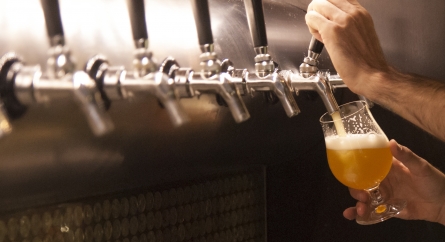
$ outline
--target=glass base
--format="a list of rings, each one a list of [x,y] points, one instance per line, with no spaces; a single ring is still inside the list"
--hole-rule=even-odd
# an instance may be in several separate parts
[[[398,199],[391,199],[389,200],[384,202],[376,206],[368,205],[372,207],[368,210],[368,212],[363,217],[357,216],[356,221],[358,224],[365,225],[369,225],[374,224],[385,221],[386,220],[393,217],[401,212],[406,206],[406,201]]]

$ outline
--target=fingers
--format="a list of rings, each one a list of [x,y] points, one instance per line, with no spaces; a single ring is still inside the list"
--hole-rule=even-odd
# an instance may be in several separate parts
[[[362,190],[358,190],[350,188],[349,189],[350,193],[353,198],[357,200],[358,200],[355,207],[351,207],[344,210],[343,215],[346,219],[352,220],[356,218],[358,214],[358,216],[362,216],[365,214],[367,207],[367,203],[369,199],[369,195],[366,191]]]
[[[325,0],[313,0],[308,6],[308,13],[311,11],[315,11],[319,13],[326,18],[326,19],[335,21],[341,16],[346,13],[340,9],[336,6],[330,2]]]
[[[318,40],[322,42],[323,42],[323,40],[319,32],[321,26],[325,25],[329,25],[329,20],[328,20],[323,16],[317,12],[312,10],[311,11],[307,13],[305,17],[306,23],[308,26],[309,30],[314,37]]]
[[[351,220],[356,219],[357,216],[364,216],[367,211],[365,210],[369,209],[366,203],[361,202],[357,202],[356,206],[355,207],[351,207],[344,210],[343,215],[346,219]]]
[[[328,1],[344,12],[350,14],[354,14],[356,10],[357,12],[357,7],[360,7],[360,5],[357,1],[353,0],[326,0]]]
[[[417,175],[421,175],[421,173],[428,164],[425,160],[418,156],[414,153],[408,148],[399,144],[394,140],[389,141],[390,149],[395,159],[399,160],[401,162],[409,169],[412,174]]]
[[[353,198],[361,202],[362,202],[366,203],[369,199],[369,195],[366,191],[362,190],[358,190],[350,188],[349,187],[350,194]]]
[[[346,219],[351,220],[355,219],[357,215],[356,210],[356,208],[355,207],[351,207],[344,210],[343,215]]]

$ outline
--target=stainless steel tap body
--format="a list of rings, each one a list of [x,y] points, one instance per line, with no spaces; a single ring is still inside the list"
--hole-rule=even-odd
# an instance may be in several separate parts
[[[275,71],[263,77],[258,76],[258,74],[249,72],[247,69],[237,69],[233,71],[231,78],[231,82],[235,83],[238,89],[243,96],[248,94],[252,95],[257,92],[271,91],[277,96],[281,103],[288,117],[292,117],[300,113],[300,109],[298,107],[296,102],[293,97],[288,85],[286,81],[278,70]]]
[[[322,99],[325,106],[328,112],[332,113],[339,109],[333,93],[334,88],[346,87],[340,77],[336,75],[335,76],[323,75],[318,74],[307,77],[302,76],[298,73],[294,73],[290,71],[286,71],[282,74],[285,75],[289,84],[296,93],[303,90],[307,90],[316,91]]]
[[[56,68],[50,67],[50,71],[43,73],[39,65],[29,66],[25,65],[19,61],[14,63],[9,70],[9,76],[13,84],[12,91],[21,105],[28,106],[37,104],[54,102],[60,100],[66,100],[73,99],[77,101],[85,115],[92,131],[97,136],[103,135],[114,129],[111,119],[104,113],[100,104],[101,102],[97,94],[98,90],[94,81],[83,71],[70,72],[66,73],[69,69],[62,67],[65,66],[69,67],[70,60],[66,60],[66,62],[56,66],[61,68]],[[50,60],[55,57],[51,56]]]
[[[153,95],[160,101],[167,112],[172,122],[175,127],[179,126],[189,121],[189,119],[178,101],[177,93],[171,85],[169,76],[163,72],[157,71],[142,75],[140,70],[137,65],[134,72],[127,72],[124,66],[110,66],[104,56],[98,56],[91,58],[87,65],[90,71],[95,62],[99,61],[104,62],[98,67],[97,71],[93,77],[99,85],[109,101],[112,101],[128,99],[139,96]]]
[[[223,98],[230,110],[236,122],[242,122],[250,118],[250,115],[245,105],[240,96],[240,92],[234,83],[235,82],[230,74],[226,72],[222,72],[209,76],[207,71],[195,72],[189,68],[178,68],[174,74],[174,85],[181,98],[187,97],[191,97],[205,93],[218,94]]]

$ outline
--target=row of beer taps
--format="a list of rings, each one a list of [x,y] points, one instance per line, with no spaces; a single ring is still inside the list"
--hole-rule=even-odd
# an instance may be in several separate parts
[[[191,68],[181,67],[173,57],[168,57],[160,64],[154,62],[150,51],[145,16],[144,0],[127,0],[132,31],[136,49],[133,64],[133,70],[127,70],[122,66],[112,66],[104,56],[99,54],[91,58],[85,65],[85,69],[76,71],[68,48],[65,41],[58,0],[41,0],[50,44],[49,56],[45,71],[38,65],[25,65],[21,58],[12,52],[5,54],[0,61],[0,97],[2,106],[0,116],[0,137],[11,132],[10,120],[20,117],[30,106],[70,98],[76,99],[86,117],[92,131],[97,137],[113,130],[114,126],[107,112],[112,102],[126,99],[137,94],[150,94],[155,96],[166,110],[174,126],[180,126],[190,120],[179,102],[180,98],[188,98],[205,93],[215,94],[219,104],[227,106],[236,122],[246,121],[250,115],[241,97],[257,91],[267,92],[267,96],[280,102],[289,118],[301,113],[293,94],[303,90],[316,91],[322,99],[329,113],[339,110],[333,94],[334,87],[345,87],[341,78],[337,75],[331,75],[325,71],[318,71],[317,60],[324,45],[312,37],[307,55],[299,68],[299,74],[288,70],[281,70],[268,51],[268,46],[263,9],[262,0],[244,0],[246,14],[255,52],[255,70],[236,69],[229,59],[221,61],[215,52],[208,4],[208,0],[191,0],[192,7],[195,19],[201,53],[199,57],[201,69],[196,71]]]

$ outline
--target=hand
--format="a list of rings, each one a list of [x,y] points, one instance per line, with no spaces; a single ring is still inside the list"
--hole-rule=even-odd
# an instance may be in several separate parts
[[[395,216],[399,218],[412,220],[415,219],[425,220],[433,222],[438,222],[445,225],[445,175],[429,163],[412,152],[409,148],[402,146],[391,140],[389,144],[392,153],[394,157],[392,167],[389,173],[380,185],[380,191],[385,199],[392,198],[402,199],[407,201],[407,207],[399,214]],[[348,208],[343,213],[344,217],[351,220],[356,218],[357,214],[362,216],[367,208],[366,203],[370,200],[369,195],[366,191],[360,190],[350,189],[351,196],[358,200],[356,206]]]
[[[354,92],[358,94],[365,95],[370,88],[367,86],[370,76],[386,72],[391,70],[384,57],[374,26],[372,19],[368,12],[355,0],[314,0],[309,4],[306,16],[306,22],[311,33],[319,40],[323,42],[331,58],[335,68],[347,86]]]

